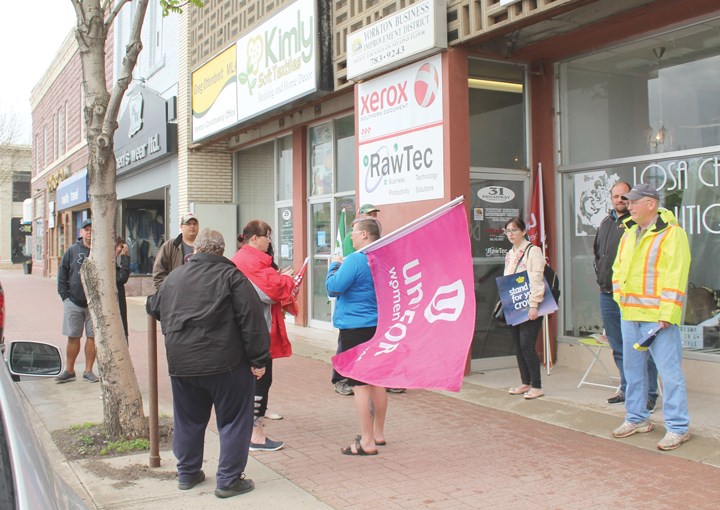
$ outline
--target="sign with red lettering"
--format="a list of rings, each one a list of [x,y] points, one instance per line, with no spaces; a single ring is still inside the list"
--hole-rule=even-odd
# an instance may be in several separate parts
[[[360,203],[387,204],[442,198],[444,194],[444,165],[443,136],[442,57],[437,55],[375,79],[359,84],[356,90],[356,111],[358,115],[358,165],[360,188]]]

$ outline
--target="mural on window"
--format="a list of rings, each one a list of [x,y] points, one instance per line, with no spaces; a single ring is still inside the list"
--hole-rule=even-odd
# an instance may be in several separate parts
[[[593,268],[593,242],[597,228],[610,209],[610,190],[615,183],[625,181],[633,185],[642,182],[651,184],[660,192],[661,206],[671,211],[688,235],[692,258],[683,324],[681,330],[684,348],[720,352],[720,272],[707,270],[716,266],[717,254],[720,250],[720,155],[649,162],[568,174],[564,176],[565,195],[571,201],[566,210],[565,223],[572,228],[573,235],[565,237],[565,252],[569,257],[570,296],[566,301],[569,307],[565,333],[578,336],[602,330],[598,301],[598,291]]]

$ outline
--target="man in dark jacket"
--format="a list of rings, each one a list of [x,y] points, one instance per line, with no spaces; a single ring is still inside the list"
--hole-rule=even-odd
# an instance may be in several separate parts
[[[156,256],[153,267],[153,283],[156,290],[171,271],[181,266],[193,253],[193,244],[199,232],[199,223],[196,217],[193,213],[186,213],[181,218],[180,227],[181,233],[174,239],[170,239],[163,243]]]
[[[616,257],[620,240],[625,230],[624,221],[630,217],[627,204],[622,196],[630,191],[631,187],[627,182],[620,182],[611,187],[611,200],[613,208],[598,229],[594,243],[594,264],[597,282],[600,288],[600,307],[606,336],[613,352],[613,356],[620,375],[620,386],[618,392],[606,400],[610,404],[622,404],[625,400],[626,381],[623,366],[623,340],[621,330],[621,313],[618,305],[613,299],[612,274],[612,267]],[[647,410],[654,411],[658,394],[657,378],[658,374],[654,361],[649,356],[648,361],[648,378],[649,384],[647,400]]]
[[[154,295],[148,298],[147,311],[162,323],[173,396],[174,416],[173,450],[178,462],[178,481],[180,490],[190,489],[205,479],[202,467],[205,430],[214,404],[221,446],[215,495],[223,499],[253,490],[255,484],[244,475],[252,432],[255,378],[261,378],[270,359],[269,350],[270,339],[261,304],[253,285],[230,260],[222,256],[225,246],[222,234],[205,228],[195,239],[195,254],[183,265],[170,273]]]
[[[58,271],[57,284],[58,292],[63,302],[63,317],[62,334],[68,337],[66,369],[56,377],[56,382],[60,384],[75,380],[75,363],[80,351],[83,329],[86,335],[85,352],[85,367],[83,379],[89,382],[99,382],[99,378],[92,371],[96,356],[93,325],[80,275],[80,267],[90,253],[92,233],[92,224],[90,219],[85,219],[81,226],[81,235],[75,244],[71,246],[64,254]]]

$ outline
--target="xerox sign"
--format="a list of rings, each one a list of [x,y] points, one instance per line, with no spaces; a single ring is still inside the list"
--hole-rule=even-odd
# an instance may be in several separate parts
[[[356,92],[356,110],[358,117],[358,165],[361,203],[388,204],[442,198],[444,194],[443,159],[442,60],[439,55],[411,65],[389,74],[358,85]]]
[[[359,129],[358,143],[361,143],[410,128],[421,128],[442,122],[441,58],[439,55],[407,66],[397,71],[357,85],[356,107]]]

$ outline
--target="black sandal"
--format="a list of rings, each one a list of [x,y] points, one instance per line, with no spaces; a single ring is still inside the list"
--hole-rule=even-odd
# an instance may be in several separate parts
[[[363,449],[358,438],[354,444],[355,448],[356,447],[353,453],[352,446],[354,445],[349,445],[341,449],[342,454],[347,455],[369,456],[379,454],[378,450],[368,452]]]

